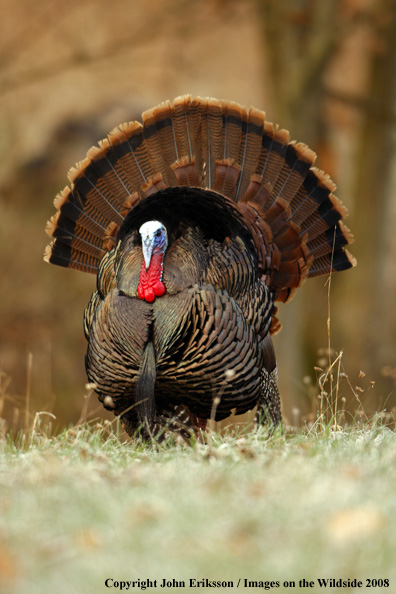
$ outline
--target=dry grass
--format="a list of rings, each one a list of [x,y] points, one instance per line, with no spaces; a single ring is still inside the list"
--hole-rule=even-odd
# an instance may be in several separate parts
[[[31,434],[17,445],[5,437],[1,442],[0,493],[0,578],[9,594],[29,591],[33,594],[108,591],[103,582],[108,578],[121,580],[206,578],[220,580],[292,580],[334,577],[396,579],[394,552],[396,544],[396,507],[394,495],[396,484],[395,433],[379,424],[346,430],[337,430],[331,422],[324,432],[318,423],[308,431],[295,434],[280,432],[270,438],[262,430],[241,436],[210,434],[207,445],[168,443],[155,448],[136,443],[122,443],[109,423],[93,426],[84,425],[64,431],[56,437],[49,436],[42,417]]]

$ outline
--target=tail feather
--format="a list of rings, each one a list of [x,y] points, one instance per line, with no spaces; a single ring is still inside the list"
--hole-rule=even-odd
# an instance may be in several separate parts
[[[167,187],[186,186],[210,189],[226,197],[225,208],[233,201],[254,241],[259,273],[273,289],[276,299],[286,300],[305,278],[351,267],[356,262],[345,248],[354,238],[341,221],[346,215],[346,210],[333,194],[335,186],[328,176],[313,166],[316,156],[306,145],[289,141],[289,133],[266,121],[264,113],[254,108],[246,109],[235,103],[213,99],[192,98],[186,95],[146,111],[142,117],[143,123],[133,122],[121,125],[110,132],[108,138],[89,150],[87,158],[69,171],[71,187],[64,190],[54,202],[59,213],[47,224],[47,231],[56,240],[47,248],[45,257],[49,262],[96,273],[103,254],[115,244],[117,232],[129,211],[152,194]]]
[[[302,185],[309,170],[315,159],[315,154],[304,145],[298,145],[292,143],[288,145],[283,165],[275,184],[271,197],[271,205],[280,197],[290,203]]]
[[[47,224],[47,233],[56,239],[59,238],[64,245],[68,246],[72,246],[76,249],[101,260],[106,251],[89,240],[94,236],[81,227],[81,233],[76,237],[74,233],[74,221],[65,217],[61,218],[60,222],[58,222],[61,213],[57,213]]]
[[[241,147],[244,143],[244,139],[246,135],[246,126],[247,116],[246,109],[230,101],[224,108],[224,153],[223,158],[234,160],[239,163],[239,158]]]
[[[236,191],[241,172],[240,167],[233,159],[224,159],[216,162],[215,179],[213,186],[214,190],[232,199],[234,199],[236,195]]]
[[[141,365],[135,387],[135,394],[136,412],[139,420],[143,425],[144,429],[150,433],[152,429],[153,423],[155,416],[155,403],[154,390],[156,378],[156,369],[155,352],[153,342],[149,339],[144,351]]]
[[[73,221],[86,230],[91,232],[100,242],[106,230],[107,218],[100,213],[97,209],[91,208],[88,214],[88,210],[84,211],[84,207],[81,205],[81,201],[74,201],[70,200],[70,190],[67,186],[62,192],[58,194],[54,201],[54,204],[58,211],[58,215],[60,212],[64,217]]]
[[[137,188],[143,183],[147,183],[152,173],[152,168],[144,140],[143,127],[139,122],[132,122],[130,123],[121,125],[111,131],[108,137],[112,150],[108,153],[113,165],[118,169],[119,167],[123,169],[132,187]]]
[[[99,268],[100,259],[77,249],[61,241],[56,240],[46,247],[44,255],[44,261],[64,267],[70,267],[70,262],[74,262],[72,267],[83,272],[87,272],[96,274]]]
[[[113,196],[117,196],[130,195],[134,192],[134,188],[137,180],[136,177],[140,180],[140,176],[130,176],[129,172],[124,168],[122,158],[119,157],[114,150],[110,150],[110,143],[108,142],[102,148],[92,147],[87,153],[90,158],[96,173],[99,177],[104,177],[109,190]]]
[[[223,133],[223,111],[221,102],[215,99],[195,99],[192,103],[192,111],[193,115],[191,128],[193,135],[192,149],[196,161],[201,187],[213,189],[215,184],[216,172],[216,162],[224,157],[224,145],[225,137]]]
[[[207,136],[207,140],[203,141],[207,144],[207,164],[206,169],[207,183],[207,187],[212,188],[214,187],[216,172],[216,163],[224,157],[224,141],[223,128],[222,107],[220,102],[214,99],[208,100],[205,117],[205,123],[202,129],[201,137]]]
[[[349,269],[356,264],[356,259],[346,250],[338,249],[331,253],[331,254],[315,259],[315,266],[310,268],[308,275],[309,278],[326,274],[330,271],[340,271]]]
[[[190,102],[188,105],[187,114],[189,141],[189,153],[191,148],[192,159],[195,159],[196,168],[198,173],[199,185],[201,187],[208,187],[206,181],[208,152],[207,147],[207,139],[204,134],[201,139],[201,131],[205,112],[207,108],[207,100],[197,98],[193,100],[188,96],[186,98],[186,103]],[[207,125],[204,129],[207,130]]]
[[[142,116],[145,142],[147,149],[152,170],[153,173],[162,173],[166,186],[173,186],[177,185],[177,180],[171,166],[179,158],[176,144],[172,118],[172,109],[170,103],[166,102],[151,110],[145,111]]]
[[[236,192],[236,201],[238,201],[244,196],[249,184],[252,174],[257,166],[260,150],[261,140],[264,128],[265,114],[252,107],[247,114],[246,129],[244,136],[244,140],[239,154],[238,161],[241,165],[241,171]]]
[[[191,141],[191,135],[188,118],[189,105],[190,101],[189,96],[183,96],[175,99],[173,106],[173,126],[178,156],[178,159],[185,157],[191,162],[193,158],[193,155]]]
[[[271,194],[284,163],[287,150],[288,150],[289,134],[286,130],[280,130],[271,123],[265,121],[261,150],[257,167],[255,173],[260,177],[262,182]]]
[[[108,188],[104,176],[98,177],[96,172],[101,170],[94,162],[91,167],[81,175],[73,179],[72,185],[73,193],[77,200],[80,201],[82,207],[88,210],[92,208],[97,210],[106,217],[109,221],[113,220],[122,225],[123,219],[120,215],[120,209],[122,206],[122,202],[119,197],[115,198]]]
[[[338,248],[342,248],[349,244],[348,237],[350,234],[348,228],[341,223],[333,228],[328,229],[321,234],[308,241],[307,244],[310,254],[315,258],[331,253],[334,249],[335,244]]]

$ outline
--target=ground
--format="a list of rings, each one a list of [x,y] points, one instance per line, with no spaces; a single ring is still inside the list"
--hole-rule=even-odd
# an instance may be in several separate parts
[[[214,589],[205,583],[200,587],[190,586],[189,579],[231,581],[242,590],[246,582],[256,582],[248,591],[265,591],[265,587],[279,591],[340,591],[336,586],[319,587],[318,579],[361,579],[362,587],[358,591],[391,592],[395,586],[396,510],[396,434],[377,425],[343,430],[332,427],[302,431],[296,434],[279,433],[268,439],[263,431],[237,436],[209,435],[207,444],[168,444],[156,448],[121,441],[106,425],[95,428],[84,426],[66,430],[57,437],[48,437],[35,431],[23,441],[3,440],[0,467],[0,577],[8,594],[117,592],[116,582],[136,581],[134,591],[141,591],[150,579],[148,592],[208,592]],[[163,579],[180,584],[160,589]],[[301,579],[314,583],[303,588],[298,586]],[[283,582],[295,580],[296,586],[286,588]],[[367,588],[368,580],[391,580],[374,582]],[[219,587],[217,591],[227,591],[231,588]]]

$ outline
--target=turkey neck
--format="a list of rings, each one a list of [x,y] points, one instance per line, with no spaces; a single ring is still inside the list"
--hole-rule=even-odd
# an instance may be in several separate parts
[[[155,297],[161,297],[165,292],[165,286],[162,281],[164,252],[161,248],[155,247],[153,251],[148,269],[146,269],[145,261],[143,259],[138,286],[138,295],[140,299],[143,299],[150,303],[154,301]]]

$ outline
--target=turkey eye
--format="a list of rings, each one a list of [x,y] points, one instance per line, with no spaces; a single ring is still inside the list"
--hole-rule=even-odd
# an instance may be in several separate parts
[[[156,237],[160,237],[161,235],[161,231],[159,230],[157,230],[155,234]]]

